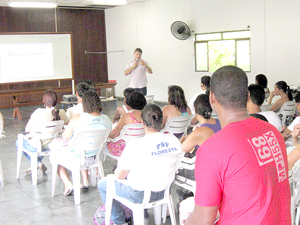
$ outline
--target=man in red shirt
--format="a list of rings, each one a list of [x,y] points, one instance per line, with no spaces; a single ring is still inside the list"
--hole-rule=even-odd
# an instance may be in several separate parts
[[[218,210],[220,211],[220,218],[217,225],[251,225],[291,225],[290,204],[290,190],[288,178],[288,168],[285,145],[280,133],[276,128],[268,123],[249,116],[246,109],[246,105],[248,97],[248,87],[247,76],[243,70],[234,66],[226,66],[219,69],[212,75],[211,84],[210,100],[213,110],[217,113],[223,129],[208,139],[197,151],[195,169],[196,188],[195,199],[195,208],[186,221],[185,225],[214,224]]]

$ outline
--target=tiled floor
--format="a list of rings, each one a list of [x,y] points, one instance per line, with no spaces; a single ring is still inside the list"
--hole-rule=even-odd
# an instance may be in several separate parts
[[[31,166],[24,156],[22,159],[20,179],[16,181],[16,150],[15,143],[17,135],[26,124],[31,114],[39,106],[20,107],[23,119],[24,120],[12,119],[13,109],[1,109],[0,111],[4,117],[4,127],[6,138],[0,140],[0,157],[2,164],[4,175],[5,183],[4,187],[0,187],[0,224],[4,225],[13,224],[53,224],[57,225],[66,224],[92,224],[92,220],[95,212],[102,202],[96,187],[92,187],[86,192],[81,194],[81,204],[75,206],[73,196],[64,196],[62,193],[64,188],[60,179],[57,179],[56,195],[53,199],[51,196],[51,165],[47,156],[43,161],[49,169],[45,175],[38,171],[38,182],[37,186],[31,185],[31,175],[25,175],[24,170]],[[104,112],[112,119],[114,112],[114,105],[112,102],[104,103]],[[105,166],[105,174],[112,173],[112,169],[115,163],[112,159],[107,159]],[[178,201],[175,192],[177,187],[173,187],[172,190],[175,205]],[[150,211],[150,224],[154,224],[152,211]],[[118,101],[117,105],[121,105],[123,101]],[[169,217],[166,224],[171,224]]]

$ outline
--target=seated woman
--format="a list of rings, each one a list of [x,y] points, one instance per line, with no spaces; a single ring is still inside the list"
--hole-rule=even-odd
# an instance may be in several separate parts
[[[270,91],[268,87],[267,88],[268,82],[268,81],[265,75],[263,74],[258,74],[257,76],[256,74],[255,80],[255,84],[259,84],[260,85],[264,88],[265,94],[265,101],[267,102],[268,99],[270,95]]]
[[[299,116],[297,116],[293,121],[285,130],[282,134],[282,135],[285,139],[286,146],[288,147],[292,144],[292,140],[291,136],[292,132],[294,129],[295,125],[296,125],[300,124],[300,116]],[[296,103],[296,108],[298,115],[299,115],[300,111],[300,92],[298,92],[294,99]]]
[[[279,81],[275,84],[274,89],[275,90],[270,93],[270,97],[268,103],[269,104],[273,103],[272,102],[273,97],[278,95],[282,98],[279,99],[271,106],[270,111],[275,111],[275,112],[279,111],[282,106],[285,102],[292,101],[293,99],[290,88],[285,81]]]
[[[205,94],[200,94],[196,99],[194,103],[194,106],[196,115],[195,115],[198,121],[201,125],[197,128],[190,134],[181,138],[182,148],[183,152],[189,152],[193,150],[197,150],[202,143],[207,139],[214,134],[220,130],[221,130],[221,126],[219,120],[211,117],[212,109],[209,102],[209,96]]]
[[[163,126],[165,126],[169,119],[173,117],[191,115],[191,110],[188,106],[185,97],[183,89],[180,86],[174,85],[168,87],[168,99],[169,105],[167,105],[162,108],[163,114]]]
[[[144,95],[139,92],[135,91],[130,94],[126,100],[128,105],[132,109],[131,112],[127,113],[122,116],[114,129],[109,136],[109,138],[113,139],[119,136],[121,131],[125,125],[129,124],[140,123],[141,123],[141,114],[142,110],[146,105],[147,103],[145,98]],[[115,155],[116,156],[120,156],[125,146],[125,141],[121,139],[116,142],[108,142],[107,147],[111,154]]]
[[[288,160],[288,169],[291,170],[294,165],[300,158],[300,146],[299,142],[300,128],[300,124],[299,124],[295,126],[293,131],[292,134],[293,141],[293,145],[287,148]]]
[[[55,145],[49,146],[54,150],[52,155],[50,157],[50,161],[52,157],[56,157],[59,153],[59,157],[74,158],[78,157],[79,153],[78,151],[74,151],[75,146],[72,145],[72,138],[77,132],[85,130],[92,130],[111,129],[112,124],[108,116],[102,113],[103,108],[98,94],[94,91],[89,90],[84,93],[82,97],[83,113],[73,116],[68,125],[62,136],[63,141],[67,142],[68,147],[67,147],[61,151],[55,151]],[[57,171],[65,186],[64,195],[69,195],[73,193],[73,186],[68,176],[66,168],[59,165]],[[88,174],[88,170],[82,170],[82,183],[81,187],[85,189],[89,187]],[[92,154],[87,157],[93,156]]]
[[[27,138],[23,140],[23,148],[27,150],[33,152],[37,151],[33,138],[29,136],[34,132],[36,126],[46,121],[51,121],[67,119],[66,115],[64,110],[59,110],[55,109],[56,104],[58,99],[57,93],[50,89],[45,91],[43,95],[43,101],[46,108],[39,108],[34,111],[31,115],[29,120],[25,128],[25,132],[27,133]],[[44,173],[46,172],[47,168],[42,161],[43,157],[41,155],[37,160],[38,164],[38,168]],[[48,145],[53,139],[42,140],[42,147],[43,151],[49,150]],[[31,162],[30,156],[23,151],[23,155]],[[31,168],[30,168],[24,171],[26,172],[24,173],[31,174]],[[15,142],[18,148],[18,141]]]
[[[201,94],[195,99],[194,106],[196,115],[195,116],[201,125],[192,132],[192,133],[187,136],[185,136],[180,140],[182,144],[182,150],[187,153],[192,151],[192,154],[195,158],[195,154],[200,145],[201,145],[211,136],[220,130],[221,130],[221,126],[219,120],[211,117],[212,109],[209,100],[209,96],[205,94]],[[194,209],[194,199],[195,198],[191,197],[184,200],[180,203],[180,224],[184,224],[184,223],[188,216]]]
[[[124,99],[123,103],[125,103],[121,106],[118,106],[116,110],[115,114],[113,118],[113,123],[117,123],[121,117],[125,114],[129,112],[131,112],[132,108],[128,105],[127,99],[129,98],[129,94],[130,96],[134,91],[134,89],[132,88],[127,88],[123,91]]]

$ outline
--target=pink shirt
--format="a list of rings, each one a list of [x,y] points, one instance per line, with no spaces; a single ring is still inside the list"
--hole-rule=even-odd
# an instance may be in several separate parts
[[[251,117],[246,120],[230,124],[207,140],[197,151],[195,170],[196,187],[195,202],[198,205],[207,207],[220,205],[220,219],[218,224],[235,225],[256,225],[260,224],[265,225],[287,225],[291,224],[290,206],[290,190],[288,176],[287,156],[284,141],[279,132],[275,127],[266,122]]]

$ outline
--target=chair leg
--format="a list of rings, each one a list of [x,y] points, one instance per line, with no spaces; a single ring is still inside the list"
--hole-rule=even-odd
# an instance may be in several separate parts
[[[161,212],[162,208],[160,204],[159,206],[157,206],[153,208],[154,212],[154,217],[155,223],[156,225],[160,225],[161,223],[162,213],[161,215],[162,210]]]
[[[97,184],[96,180],[97,182],[96,172],[97,168],[91,168],[90,171],[90,175],[91,185],[94,187],[96,187]]]
[[[56,183],[57,171],[58,165],[57,163],[52,161],[52,197],[56,196],[55,195]]]
[[[299,224],[300,220],[299,222],[300,218],[300,210],[299,212],[300,208],[297,207],[296,210],[295,222],[294,220],[295,224],[295,225],[299,225]]]
[[[144,208],[137,208],[139,209],[134,209],[133,212],[133,216],[134,224],[144,224]]]
[[[166,219],[168,206],[167,204],[163,204],[162,207],[162,215],[163,223],[166,223]]]
[[[175,214],[174,206],[171,194],[169,197],[168,207],[170,215],[171,223],[172,225],[176,225],[176,221]]]
[[[80,168],[73,170],[72,171],[72,176],[74,192],[74,198],[75,204],[80,204]]]
[[[16,179],[19,179],[20,177],[20,171],[21,163],[22,155],[23,139],[20,137],[18,137],[18,143],[17,158],[17,170]]]
[[[106,201],[105,208],[106,212],[105,213],[105,225],[110,225],[111,212],[112,208],[113,199],[109,194],[107,191]]]
[[[1,160],[0,161],[0,177],[1,185],[4,186],[4,179],[2,167]]]
[[[102,160],[100,158],[98,169],[98,179],[99,181],[99,176],[101,176],[101,179],[105,177],[103,166]]]
[[[31,159],[31,165],[32,179],[32,183],[33,185],[37,185],[37,154],[32,154],[30,155]]]

